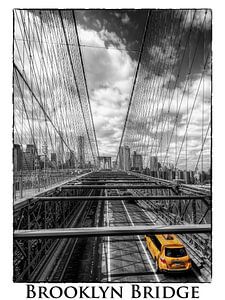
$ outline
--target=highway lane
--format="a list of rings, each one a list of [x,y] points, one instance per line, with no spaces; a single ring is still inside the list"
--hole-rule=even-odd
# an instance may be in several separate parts
[[[192,271],[188,273],[171,274],[157,273],[155,263],[150,254],[147,248],[144,240],[144,236],[136,236],[124,237],[107,237],[103,239],[102,250],[103,255],[102,264],[102,282],[180,282],[198,282],[202,280],[197,275],[197,274]],[[134,202],[134,203],[126,201],[106,201],[105,217],[105,224],[109,226],[118,226],[127,225],[131,226],[138,225],[154,225],[155,217],[151,212],[147,212]]]
[[[149,278],[150,277],[155,277],[153,281],[157,281],[157,274],[155,275],[154,266],[149,264],[149,258],[148,258],[144,243],[140,237],[136,236],[125,237],[121,236],[122,237],[111,237],[105,238],[104,247],[105,245],[106,263],[107,267],[104,271],[108,273],[103,274],[103,281],[123,282],[144,281],[147,274]],[[125,205],[122,201],[117,203],[113,201],[108,201],[105,216],[108,220],[109,226],[117,226],[128,225],[133,226],[126,214]],[[151,225],[153,223],[146,219],[146,220],[136,218],[135,223],[140,225],[147,224]],[[106,214],[108,209],[108,215]]]

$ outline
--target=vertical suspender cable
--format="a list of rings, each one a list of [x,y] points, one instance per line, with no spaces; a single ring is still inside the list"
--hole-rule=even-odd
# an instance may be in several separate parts
[[[63,21],[62,15],[60,10],[59,9],[59,14],[62,27],[66,44],[67,51],[71,67],[71,68],[73,75],[74,81],[76,86],[78,97],[81,108],[82,113],[85,126],[86,131],[88,138],[91,150],[94,161],[96,161],[95,160],[92,147],[89,133],[85,117],[82,103],[80,95],[79,89],[76,78],[74,69],[71,55],[68,42],[67,36],[65,28]]]
[[[120,142],[117,154],[116,161],[116,166],[118,161],[119,149],[120,149],[122,144],[125,131],[128,118],[132,101],[133,99],[134,90],[136,85],[137,77],[140,65],[140,62],[142,57],[145,41],[147,33],[150,17],[150,11],[148,11],[148,13],[145,28],[143,37],[142,41],[141,48],[139,56],[138,63],[136,71],[133,85],[131,93],[130,100],[128,106],[128,108],[125,120],[124,125]]]
[[[93,127],[95,141],[97,152],[97,156],[99,156],[99,152],[97,140],[96,135],[96,133],[93,120],[93,116],[91,107],[89,94],[87,84],[85,72],[84,67],[82,55],[80,43],[79,38],[77,27],[75,13],[73,9],[73,19],[74,21],[76,34],[78,46],[80,57],[81,63],[83,74],[85,85],[87,95],[88,103],[90,111],[92,127]]]

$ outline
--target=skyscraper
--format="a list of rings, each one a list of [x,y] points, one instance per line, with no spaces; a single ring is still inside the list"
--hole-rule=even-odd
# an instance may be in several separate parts
[[[100,169],[110,169],[112,168],[111,161],[111,157],[105,156],[98,156],[98,162]]]
[[[132,157],[132,167],[134,170],[141,171],[143,169],[143,165],[142,156],[141,154],[137,154],[136,151],[134,151]]]
[[[150,171],[158,171],[158,157],[157,156],[154,156],[150,157]]]
[[[57,162],[57,158],[56,153],[51,153],[51,162],[57,163],[55,162]]]
[[[51,153],[51,162],[53,167],[56,168],[57,166],[57,157],[56,153]]]
[[[57,138],[57,151],[58,165],[61,166],[63,165],[64,161],[64,147],[63,136],[63,132],[61,131],[59,131],[60,135]]]
[[[121,146],[119,150],[119,167],[121,170],[128,171],[131,169],[131,163],[130,152],[130,148],[127,146]]]
[[[18,171],[22,169],[22,164],[23,164],[22,160],[23,155],[22,150],[19,144],[14,144],[13,147],[13,163],[14,171]]]
[[[84,144],[84,136],[78,136],[78,164],[79,168],[84,168],[85,166],[85,159]]]
[[[66,166],[69,168],[74,168],[75,166],[75,156],[73,151],[68,151],[70,152],[66,152]]]
[[[23,153],[23,169],[26,170],[34,170],[35,168],[35,158],[37,155],[37,151],[35,145],[31,144],[27,144],[26,148],[26,152]]]

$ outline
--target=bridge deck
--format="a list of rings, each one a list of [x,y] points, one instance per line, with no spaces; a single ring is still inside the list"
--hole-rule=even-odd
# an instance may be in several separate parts
[[[15,244],[22,253],[28,250],[24,243],[28,242],[33,244],[36,239],[41,246],[44,241],[55,241],[53,253],[58,253],[42,262],[42,268],[34,273],[32,280],[43,280],[47,273],[53,282],[65,279],[75,281],[88,278],[90,271],[82,271],[85,265],[94,266],[99,270],[98,274],[93,271],[98,281],[122,281],[129,282],[129,280],[140,281],[163,281],[168,280],[174,282],[178,281],[173,276],[169,278],[157,274],[154,267],[155,263],[145,248],[143,235],[147,233],[157,234],[172,233],[198,236],[202,242],[211,232],[211,224],[197,224],[180,221],[180,216],[185,220],[187,215],[193,214],[193,209],[197,214],[198,220],[203,220],[209,213],[211,206],[209,200],[211,195],[193,194],[183,192],[181,187],[175,190],[173,184],[152,182],[138,177],[134,181],[134,174],[130,182],[129,176],[118,174],[118,180],[115,180],[115,172],[96,172],[82,175],[57,186],[28,200],[14,205],[16,221],[21,219],[20,215],[27,211],[29,216],[27,226],[21,225],[15,227],[14,236]],[[43,215],[47,217],[46,209],[55,210],[55,221],[42,220]],[[197,281],[202,279],[194,274],[185,276],[188,281]],[[69,272],[72,261],[74,265],[80,265],[81,271]],[[55,222],[63,217],[64,222],[61,228]],[[71,213],[70,222],[65,225],[66,215]],[[127,265],[126,260],[133,260],[132,268]],[[198,206],[206,210],[199,216]],[[32,214],[37,210],[40,216],[35,214],[32,222]],[[53,257],[57,259],[58,263],[56,265]],[[83,255],[88,258],[83,261]],[[177,210],[177,217],[173,214]],[[18,280],[23,280],[19,275]],[[94,175],[96,182],[92,180]],[[107,176],[102,180],[105,173]],[[91,248],[94,252],[90,253]],[[97,180],[99,174],[99,183]],[[86,182],[91,184],[82,184]],[[129,191],[129,195],[125,194]]]

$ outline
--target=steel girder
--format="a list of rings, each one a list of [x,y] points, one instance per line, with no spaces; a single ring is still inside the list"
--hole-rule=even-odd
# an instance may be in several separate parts
[[[76,201],[73,202],[69,200],[62,201],[59,199],[55,201],[39,201],[36,199],[30,199],[19,205],[15,205],[14,212],[14,218],[13,222],[14,230],[20,230],[27,229],[31,230],[40,229],[61,228],[69,226],[69,224],[74,217],[75,212],[78,212],[82,210],[86,204],[86,202]],[[14,240],[14,281],[28,281],[32,278],[32,273],[42,264],[45,259],[53,250],[57,241],[49,239],[44,241],[39,239],[27,241],[25,240]],[[53,194],[60,195],[64,197],[69,196],[73,196],[84,195],[83,191],[64,190],[60,192],[56,189],[53,193],[53,191],[46,193],[48,197]]]
[[[203,225],[171,225],[167,226],[163,225],[147,226],[127,226],[109,227],[73,228],[51,229],[29,230],[18,230],[14,232],[14,239],[24,239],[59,238],[81,237],[104,236],[119,236],[143,234],[159,234],[174,233],[178,234],[189,233],[211,233],[211,227],[208,223]]]

